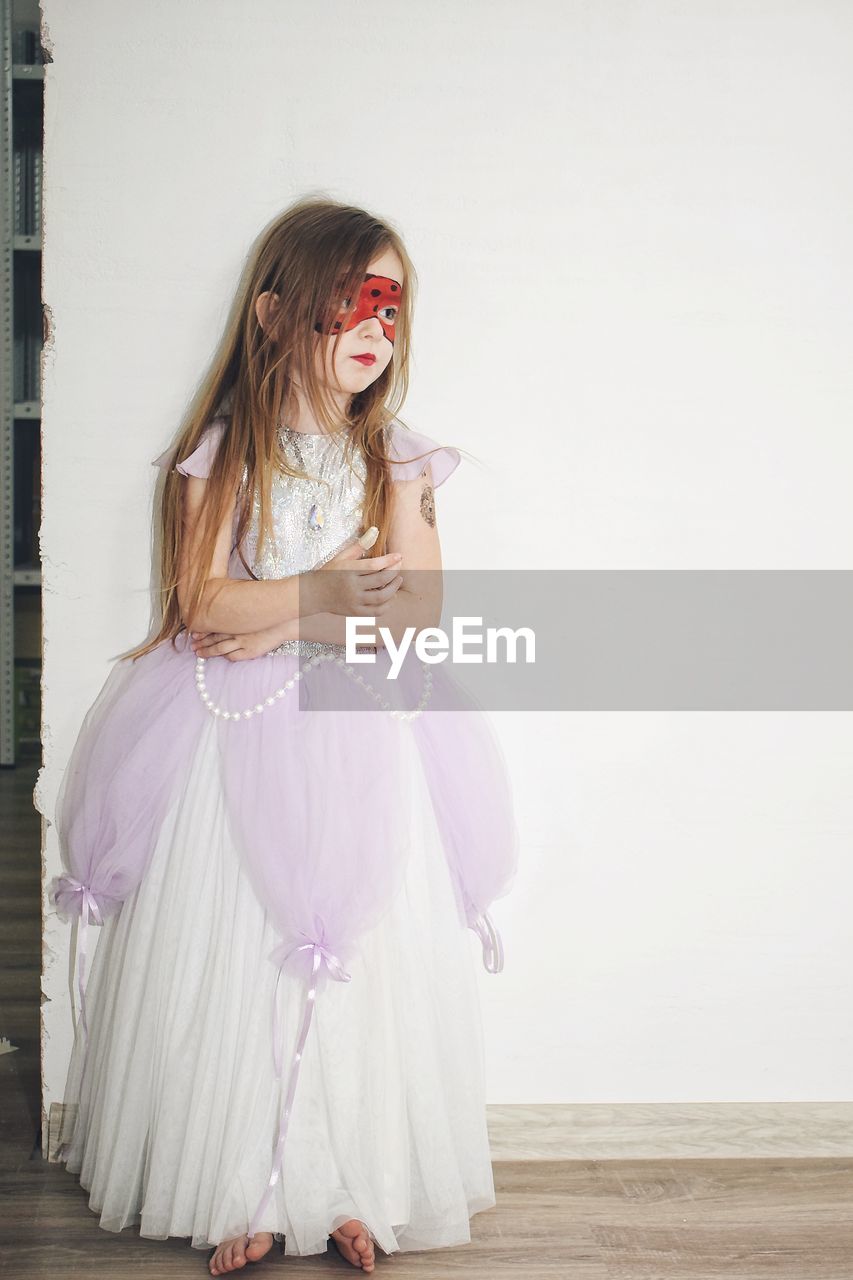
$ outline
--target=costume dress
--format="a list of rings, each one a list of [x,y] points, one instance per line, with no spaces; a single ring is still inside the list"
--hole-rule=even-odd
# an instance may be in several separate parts
[[[295,640],[251,661],[196,660],[184,632],[134,662],[117,662],[85,719],[60,788],[56,816],[65,871],[50,885],[50,900],[75,927],[80,1008],[64,1099],[67,1122],[59,1158],[76,1174],[107,1231],[137,1224],[144,1237],[185,1236],[199,1249],[259,1229],[283,1236],[286,1254],[325,1253],[330,1232],[350,1218],[361,1219],[382,1251],[430,1249],[469,1242],[471,1216],[495,1203],[485,1111],[484,1060],[472,928],[482,940],[487,968],[502,967],[500,940],[485,908],[509,889],[516,868],[517,836],[500,750],[485,718],[435,673],[416,664],[398,689],[382,685],[370,667],[346,669],[343,646]],[[345,456],[340,437],[280,429],[284,455],[308,477],[274,476],[274,544],[257,552],[257,510],[243,551],[256,577],[282,577],[320,565],[363,530],[364,458]],[[435,488],[457,467],[460,454],[394,422],[385,430],[394,481],[419,475],[429,456]],[[229,420],[218,416],[178,471],[207,476]],[[102,925],[84,994],[84,962],[92,923]],[[233,551],[230,576],[249,576]]]

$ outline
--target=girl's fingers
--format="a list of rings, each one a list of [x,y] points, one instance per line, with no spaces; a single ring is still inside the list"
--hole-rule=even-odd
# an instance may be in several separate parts
[[[203,652],[203,656],[210,656],[224,652],[228,652],[227,648],[223,649],[223,645],[233,644],[237,642],[237,636],[227,635],[223,633],[205,633],[200,635],[191,643],[195,653]]]
[[[193,651],[198,655],[208,658],[214,656],[225,656],[232,661],[239,661],[253,656],[237,636],[220,633],[191,633]]]
[[[232,660],[245,654],[244,646],[239,643],[234,636],[205,645],[197,644],[194,649],[195,655],[207,658],[218,656],[225,656]]]

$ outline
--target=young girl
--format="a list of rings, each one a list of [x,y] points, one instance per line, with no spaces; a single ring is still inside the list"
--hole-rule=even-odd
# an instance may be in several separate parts
[[[208,1268],[216,1276],[260,1260],[278,1238],[288,1255],[326,1252],[330,1234],[344,1259],[370,1273],[376,1253],[455,1246],[470,1240],[470,1217],[496,1203],[485,1116],[482,1032],[468,926],[481,937],[487,969],[502,968],[501,944],[486,909],[512,886],[518,837],[502,755],[485,716],[440,667],[407,658],[391,680],[391,655],[406,631],[439,624],[442,562],[432,493],[460,463],[459,451],[405,428],[395,414],[408,385],[414,270],[398,233],[362,209],[311,197],[290,207],[268,227],[250,261],[228,332],[177,445],[154,461],[166,470],[161,509],[162,624],[154,638],[116,663],[87,715],[60,786],[56,819],[65,872],[50,884],[50,901],[76,928],[80,1012],[66,1087],[61,1154],[108,1231],[136,1223],[145,1237],[191,1236],[193,1248],[215,1247]],[[88,925],[104,925],[87,986],[84,982]],[[347,619],[362,627],[358,665],[347,661]]]

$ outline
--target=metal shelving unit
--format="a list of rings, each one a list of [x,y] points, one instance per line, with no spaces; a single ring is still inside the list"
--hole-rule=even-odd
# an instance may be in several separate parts
[[[3,314],[0,350],[0,393],[2,397],[2,425],[0,429],[0,469],[2,473],[0,513],[0,767],[14,766],[24,757],[37,759],[40,749],[41,587],[38,540],[40,522],[41,424],[40,362],[43,342],[41,290],[41,169],[44,110],[43,95],[44,71],[38,0],[0,0],[2,20],[3,268]]]

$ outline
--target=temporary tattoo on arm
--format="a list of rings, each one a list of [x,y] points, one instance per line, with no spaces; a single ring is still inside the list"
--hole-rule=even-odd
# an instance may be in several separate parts
[[[435,527],[435,510],[433,494],[433,488],[428,479],[425,479],[420,498],[420,511],[423,518],[430,527]]]

